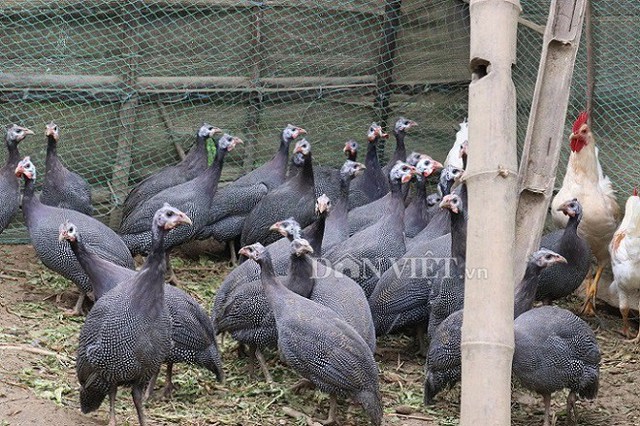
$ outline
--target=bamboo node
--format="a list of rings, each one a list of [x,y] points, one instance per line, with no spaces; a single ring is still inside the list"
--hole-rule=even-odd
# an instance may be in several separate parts
[[[469,171],[465,171],[460,178],[459,178],[461,182],[465,182],[474,177],[484,175],[497,175],[505,178],[511,175],[517,177],[518,173],[515,171],[499,164],[497,169],[483,170],[473,173],[469,173]]]

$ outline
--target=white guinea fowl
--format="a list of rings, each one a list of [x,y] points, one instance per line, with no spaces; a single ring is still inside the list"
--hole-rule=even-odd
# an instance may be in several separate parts
[[[611,292],[617,292],[619,300],[619,306],[623,319],[623,333],[630,338],[629,321],[629,307],[640,308],[640,198],[635,190],[633,195],[627,199],[624,217],[609,246],[614,280],[610,288]],[[640,332],[631,342],[640,343]]]
[[[463,143],[468,140],[468,122],[466,118],[459,124],[460,128],[457,132],[456,139],[445,160],[444,165],[445,167],[451,165],[458,168],[463,169],[463,161],[462,157],[460,153],[462,148]]]
[[[596,274],[587,287],[587,296],[582,311],[586,314],[595,314],[595,299],[598,283],[603,270],[610,262],[608,246],[617,226],[620,211],[610,179],[604,175],[598,157],[598,150],[595,143],[595,139],[587,123],[588,119],[587,112],[582,112],[575,121],[570,138],[570,144],[571,150],[566,171],[561,188],[553,200],[551,211],[554,223],[559,227],[565,227],[569,218],[557,209],[564,201],[576,198],[583,205],[583,217],[578,229],[578,234],[586,240],[597,262]]]

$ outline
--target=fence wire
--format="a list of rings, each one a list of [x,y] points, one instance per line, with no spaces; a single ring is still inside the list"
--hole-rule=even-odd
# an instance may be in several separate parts
[[[45,147],[44,124],[54,119],[62,131],[58,153],[68,167],[90,181],[99,218],[110,224],[128,190],[144,177],[180,159],[180,150],[188,151],[200,122],[206,121],[242,138],[246,145],[233,151],[225,163],[222,180],[227,182],[268,160],[277,147],[280,130],[289,122],[306,128],[317,163],[338,166],[343,160],[341,149],[345,140],[352,138],[364,143],[366,130],[371,121],[382,121],[388,128],[400,114],[420,123],[407,138],[408,149],[425,152],[442,161],[454,140],[458,123],[467,116],[469,41],[469,5],[463,0],[377,0],[265,1],[187,0],[90,1],[6,0],[0,6],[0,65],[0,123],[19,123],[37,132],[20,144],[21,155],[31,155],[37,167],[44,168]],[[596,74],[593,127],[600,144],[600,159],[621,194],[627,194],[633,185],[632,138],[628,138],[640,109],[636,80],[638,48],[636,44],[640,7],[634,0],[619,0],[593,3]],[[520,146],[524,138],[541,49],[542,33],[550,1],[521,0],[526,25],[519,25],[518,62],[514,70],[518,99],[518,135]],[[578,56],[567,118],[561,117],[569,128],[574,117],[585,107],[586,57],[583,37]],[[28,241],[20,214],[0,237],[0,244]],[[558,172],[561,179],[569,152],[564,149]],[[385,159],[392,149],[392,145],[381,153]],[[0,159],[3,163],[7,152],[1,149]]]

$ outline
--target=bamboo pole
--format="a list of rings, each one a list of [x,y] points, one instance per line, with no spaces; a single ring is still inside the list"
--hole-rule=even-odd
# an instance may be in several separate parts
[[[589,126],[592,126],[593,114],[593,97],[595,86],[595,63],[593,45],[593,36],[592,15],[591,0],[585,0],[585,22],[586,60],[586,74],[587,72],[586,81],[587,85],[586,92],[586,109],[589,119]]]
[[[511,73],[516,56],[517,20],[521,10],[519,0],[472,0],[470,4],[470,61],[472,80],[469,87],[469,159],[465,179],[468,190],[468,204],[469,216],[466,258],[465,307],[461,346],[462,358],[461,426],[490,425],[510,426],[511,365],[514,346],[513,323],[513,256],[516,202],[517,164],[516,121],[516,95]]]
[[[516,281],[524,274],[526,258],[539,247],[540,238],[544,225],[548,207],[552,197],[560,151],[563,141],[564,126],[575,61],[579,44],[587,0],[552,0],[543,41],[543,46],[536,84],[534,92],[518,179],[519,193],[516,230],[516,256],[514,270]]]

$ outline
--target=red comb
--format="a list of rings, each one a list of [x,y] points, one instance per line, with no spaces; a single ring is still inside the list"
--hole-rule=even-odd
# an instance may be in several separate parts
[[[573,133],[577,133],[580,129],[582,125],[587,123],[589,116],[588,118],[588,114],[586,111],[582,111],[578,116],[573,125],[572,131]]]
[[[633,196],[638,196],[638,188],[636,187],[634,187],[633,194]]]

